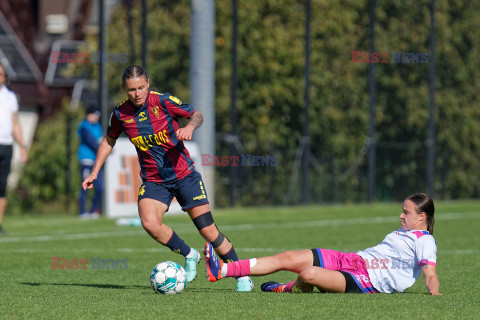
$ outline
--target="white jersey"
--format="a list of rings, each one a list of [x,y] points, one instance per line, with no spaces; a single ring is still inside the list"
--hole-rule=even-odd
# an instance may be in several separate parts
[[[19,107],[17,98],[15,94],[11,90],[7,89],[5,85],[0,86],[0,144],[5,145],[12,145],[14,141],[13,136],[13,126],[12,115],[18,112]]]
[[[407,230],[399,229],[389,234],[385,238],[379,245],[357,252],[365,261],[369,277],[372,284],[379,292],[389,293],[396,292],[402,292],[413,285],[420,274],[424,265],[436,265],[436,257],[437,247],[434,238],[427,231],[421,230]]]

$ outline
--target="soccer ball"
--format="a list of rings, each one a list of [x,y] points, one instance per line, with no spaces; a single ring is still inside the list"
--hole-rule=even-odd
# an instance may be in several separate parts
[[[151,286],[155,293],[166,294],[177,294],[182,292],[185,287],[187,282],[187,278],[185,270],[182,266],[175,262],[170,261],[166,261],[158,264],[154,267],[150,275]]]

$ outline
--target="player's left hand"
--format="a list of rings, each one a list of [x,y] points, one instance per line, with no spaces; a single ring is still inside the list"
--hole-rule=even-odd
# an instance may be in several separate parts
[[[26,164],[26,163],[28,160],[28,152],[25,146],[24,146],[20,148],[20,155],[22,164]]]
[[[97,175],[92,173],[87,177],[86,177],[82,183],[82,186],[84,190],[90,189],[93,188],[93,180],[94,182],[97,178]]]
[[[180,141],[184,140],[189,141],[192,139],[192,136],[194,128],[190,125],[187,125],[183,128],[181,128],[176,131],[176,135],[177,137]]]

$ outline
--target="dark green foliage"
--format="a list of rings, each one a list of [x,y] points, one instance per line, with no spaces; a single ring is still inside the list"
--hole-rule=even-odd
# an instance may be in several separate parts
[[[304,119],[304,1],[245,0],[238,2],[238,89],[237,93],[238,127],[243,154],[278,157],[278,167],[240,167],[235,196],[237,205],[299,203],[301,198],[300,177],[293,172],[296,153],[302,135]],[[310,175],[311,199],[316,202],[349,201],[364,201],[367,196],[368,107],[368,63],[352,63],[352,51],[369,52],[369,0],[332,2],[312,1],[311,28],[311,103],[310,122],[312,161]],[[429,91],[428,80],[429,64],[433,59],[430,54],[430,0],[377,1],[376,51],[389,53],[388,63],[377,63],[376,68],[377,93],[376,106],[377,141],[376,196],[379,200],[398,200],[413,192],[426,191]],[[480,160],[479,56],[480,3],[473,1],[436,1],[436,122],[435,198],[476,198],[479,194]],[[152,88],[161,92],[169,91],[189,103],[190,1],[163,1],[148,1],[148,69]],[[215,100],[217,141],[216,147],[217,156],[228,155],[232,152],[224,137],[231,132],[230,116],[232,10],[230,1],[216,1],[215,41],[216,57],[216,95]],[[125,64],[107,64],[111,109],[126,97],[120,87],[122,71],[127,64],[140,64],[141,32],[140,5],[134,5],[134,41],[129,40],[125,7],[119,6],[115,11],[109,28],[108,52],[129,52],[129,61]],[[229,167],[217,167],[216,206],[228,206]],[[392,63],[394,51],[418,53],[428,53],[428,63]],[[53,170],[48,175],[61,191],[63,159],[58,159],[58,168],[44,168],[39,165],[38,171]],[[46,153],[56,146],[38,135],[37,142]],[[52,190],[39,190],[29,193],[42,198],[51,197]],[[27,169],[28,181],[35,185],[37,170]],[[92,39],[94,51],[97,39]]]
[[[296,151],[302,135],[304,118],[304,1],[246,1],[238,1],[238,88],[237,92],[238,128],[243,149],[239,151],[247,154],[278,157],[278,167],[240,167],[235,198],[238,204],[271,204],[294,203],[300,200],[300,178],[291,180]],[[312,1],[311,30],[311,125],[313,163],[310,176],[312,198],[315,202],[346,201],[366,200],[366,179],[369,96],[368,95],[368,63],[352,63],[351,51],[369,52],[369,1],[346,1],[333,2]],[[377,185],[376,197],[382,200],[399,199],[412,192],[426,190],[429,91],[428,86],[428,63],[391,63],[393,51],[429,54],[430,19],[429,0],[398,2],[377,2],[376,51],[389,53],[388,63],[377,63],[376,68],[377,91],[376,110],[378,153],[376,173]],[[480,113],[478,106],[479,70],[478,64],[479,48],[478,36],[480,7],[475,2],[459,1],[446,3],[437,1],[436,108],[437,134],[435,196],[443,198],[476,197],[479,191]],[[157,1],[149,3],[149,45],[148,66],[152,85],[160,91],[169,91],[188,101],[188,85],[190,9],[188,1]],[[216,1],[216,51],[216,130],[222,138],[231,131],[230,116],[232,7],[230,1]],[[110,30],[109,50],[126,50],[129,45],[124,8],[116,12]],[[228,205],[229,167],[217,167],[217,205]],[[110,68],[110,86],[120,99],[125,96],[119,90],[119,68]],[[216,151],[219,156],[231,154],[231,150],[224,139],[218,139]],[[135,48],[138,52],[141,44],[140,23],[137,19],[134,29]],[[133,15],[138,17],[141,9],[137,5]]]
[[[479,104],[480,74],[479,60],[480,54],[480,39],[477,34],[480,27],[479,11],[480,6],[479,2],[463,1],[439,2],[438,31],[437,83],[438,131],[437,129],[438,149],[437,169],[438,177],[436,187],[444,198],[461,198],[469,196],[478,196],[479,192],[480,162],[480,112]]]
[[[185,101],[189,98],[188,82],[189,78],[190,10],[190,1],[183,0],[181,1],[148,1],[148,43],[147,72],[150,79],[150,85],[153,90],[161,92],[171,92]],[[125,7],[119,5],[114,13],[111,24],[108,29],[108,50],[114,52],[129,52],[129,62],[121,65],[107,66],[110,95],[115,100],[114,104],[119,103],[127,97],[120,87],[122,73],[125,67],[131,64],[141,65],[141,48],[142,44],[141,23],[141,5],[135,5],[133,12],[133,43],[128,39],[127,18]],[[134,57],[130,54],[132,50],[136,51]]]
[[[69,104],[66,100],[63,108],[53,116],[38,125],[36,132],[35,139],[29,151],[29,160],[25,166],[17,187],[9,193],[9,212],[17,213],[33,212],[42,213],[63,212],[77,208],[76,195],[80,186],[80,181],[77,157],[78,139],[76,135],[76,127],[83,116],[83,111],[70,109]],[[69,120],[71,125],[70,139],[67,139],[67,124]],[[67,148],[69,142],[71,148],[70,163],[68,163]],[[67,183],[71,193],[67,199]]]

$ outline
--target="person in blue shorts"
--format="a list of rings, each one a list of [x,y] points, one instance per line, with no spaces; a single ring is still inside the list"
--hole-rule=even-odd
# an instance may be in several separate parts
[[[171,94],[154,92],[149,89],[149,79],[144,69],[136,64],[126,68],[122,77],[122,87],[128,98],[114,109],[111,115],[107,132],[100,145],[92,172],[83,182],[83,189],[91,189],[101,167],[112,150],[118,137],[123,132],[135,146],[140,164],[142,183],[138,196],[138,208],[143,227],[153,239],[185,257],[185,269],[187,273],[187,281],[193,281],[196,275],[196,266],[201,257],[198,251],[188,245],[168,226],[163,221],[163,215],[168,209],[173,198],[176,197],[183,210],[187,212],[204,240],[211,242],[213,250],[226,262],[237,261],[238,257],[232,243],[217,227],[213,219],[204,183],[200,174],[196,170],[188,151],[183,144],[183,140],[190,141],[194,132],[203,123],[203,116],[200,112]],[[252,291],[253,283],[249,277],[237,277],[236,291]],[[184,127],[180,128],[176,118],[191,119]]]
[[[103,131],[99,122],[101,113],[91,106],[88,110],[84,120],[80,122],[77,130],[77,134],[80,138],[80,142],[78,152],[78,158],[80,166],[81,177],[84,179],[89,176],[92,170],[101,139],[103,138]],[[91,218],[98,218],[101,212],[103,188],[103,167],[99,172],[97,178],[94,182],[94,189],[95,193],[92,201],[90,210],[87,210],[87,192],[82,187],[80,190],[79,204],[80,208],[80,218],[84,219]]]

